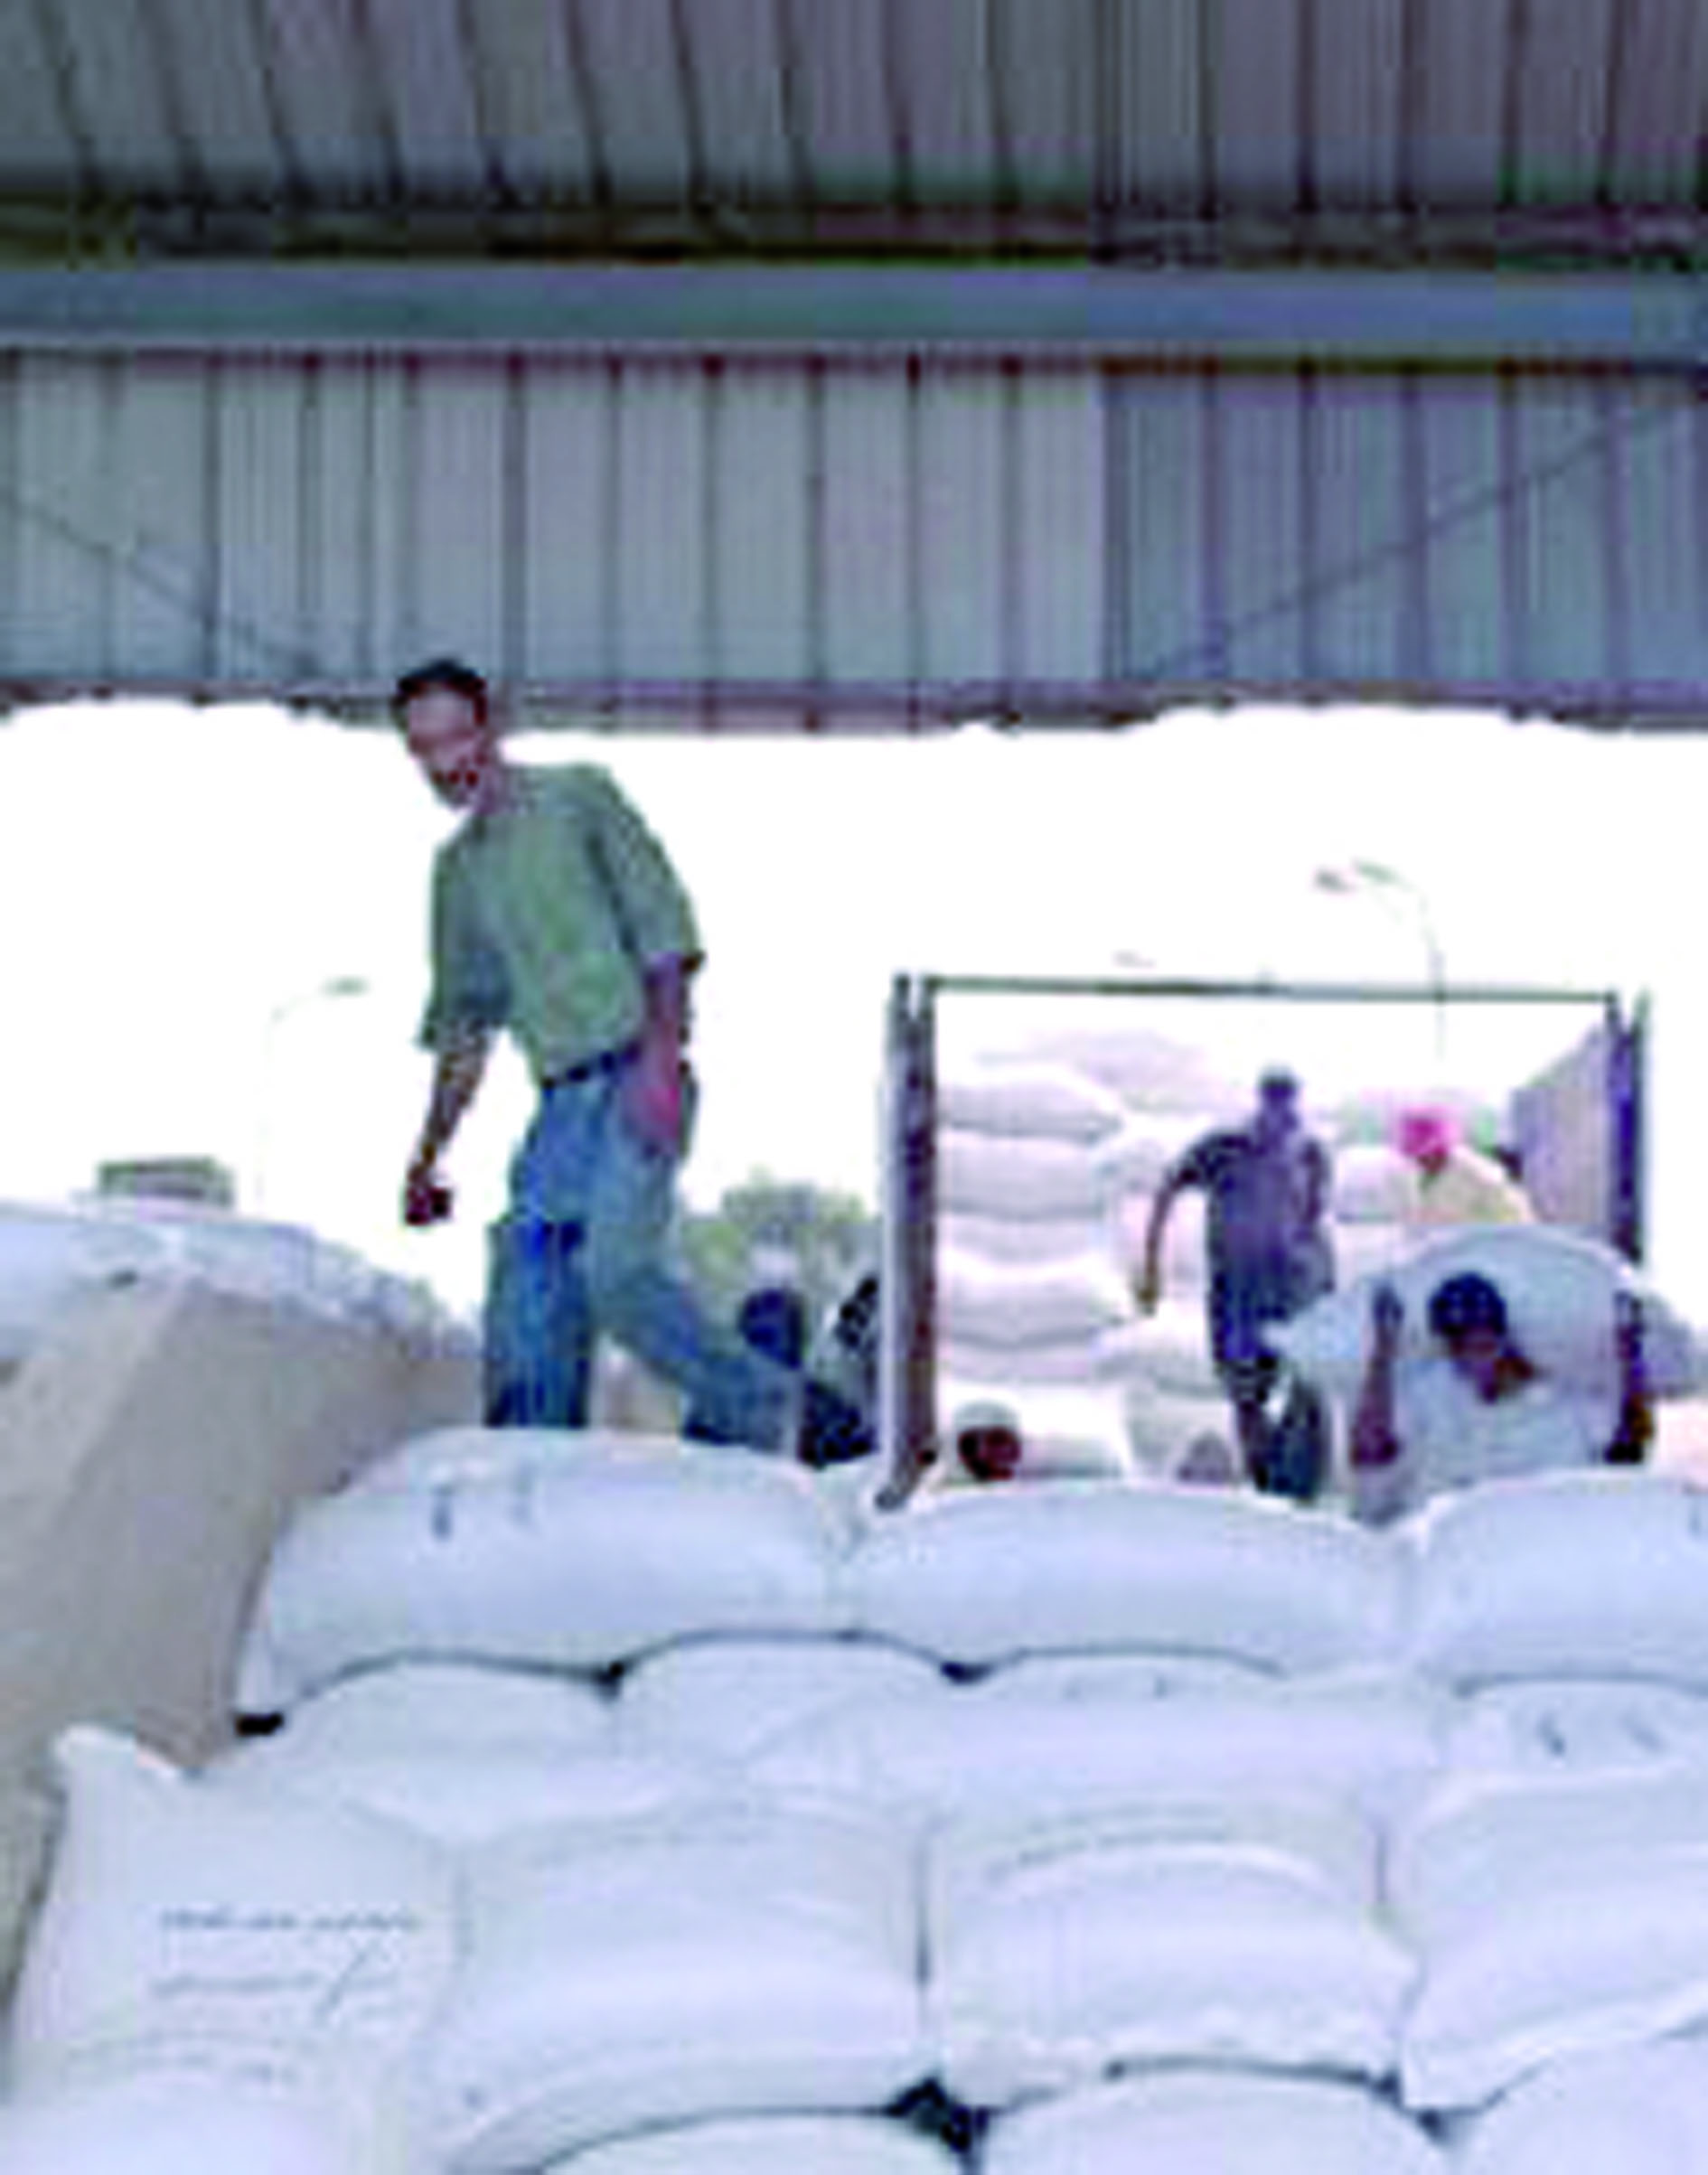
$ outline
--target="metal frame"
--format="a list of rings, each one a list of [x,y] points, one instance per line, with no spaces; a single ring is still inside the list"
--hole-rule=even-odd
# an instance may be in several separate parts
[[[1610,1035],[1609,1148],[1614,1175],[1611,1241],[1632,1260],[1640,1259],[1643,1233],[1641,1159],[1645,1152],[1641,1074],[1647,999],[1639,999],[1628,1024],[1618,992],[1604,989],[1530,984],[1399,983],[925,973],[896,976],[892,981],[886,1027],[885,1117],[880,1207],[882,1242],[879,1421],[880,1452],[887,1472],[886,1501],[904,1501],[931,1462],[936,1430],[936,1073],[938,999],[946,995],[1055,996],[1267,1000],[1365,1005],[1472,1005],[1599,1007]]]

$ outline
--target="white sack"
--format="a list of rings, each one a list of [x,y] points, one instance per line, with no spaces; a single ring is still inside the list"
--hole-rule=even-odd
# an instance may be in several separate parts
[[[597,1669],[683,1636],[725,1631],[824,1634],[841,1627],[836,1596],[843,1530],[802,1467],[737,1449],[695,1450],[674,1441],[604,1434],[465,1429],[420,1439],[371,1469],[347,1488],[303,1506],[279,1540],[265,1578],[243,1654],[239,1704],[246,1711],[285,1706],[340,1674],[389,1660],[436,1657]]]
[[[1516,1779],[1556,1779],[1581,1774],[1611,1774],[1695,1764],[1708,1771],[1708,1693],[1635,1679],[1544,1679],[1492,1685],[1463,1698],[1449,1744],[1449,1767]]]
[[[1388,1877],[1395,1917],[1423,1958],[1422,1985],[1403,2032],[1400,2077],[1407,2104],[1428,2110],[1478,2107],[1542,2066],[1708,2022],[1708,1795],[1700,1768],[1540,1785],[1454,1782],[1400,1828],[1391,1850]]]
[[[966,1702],[989,1702],[1014,1697],[1049,1697],[1067,1705],[1112,1702],[1118,1706],[1164,1699],[1194,1698],[1208,1692],[1281,1691],[1283,1683],[1256,1664],[1222,1656],[1173,1653],[1111,1652],[1088,1654],[1065,1653],[1029,1656],[999,1666],[960,1688],[957,1696]]]
[[[937,1377],[942,1383],[1035,1384],[1049,1388],[1125,1383],[1142,1374],[1145,1357],[1141,1323],[1131,1318],[1121,1323],[1045,1342],[1015,1343],[1009,1345],[963,1341],[945,1334],[937,1344]],[[947,1392],[939,1402],[953,1414],[953,1395]]]
[[[1628,1675],[1708,1687],[1708,1492],[1651,1470],[1598,1469],[1490,1483],[1441,1497],[1423,1510],[1413,1533],[1418,1552],[1407,1647],[1415,1667],[1464,1687],[1506,1678]]]
[[[877,2111],[924,2078],[929,2069],[916,1972],[918,1903],[915,1869],[906,1843],[876,1823],[802,1804],[729,1804],[683,1817],[572,1829],[498,1845],[473,1869],[464,1967],[434,2034],[427,2067],[434,2131],[455,2175],[503,2175],[647,2125],[732,2114]]]
[[[995,1690],[974,1684],[942,1705],[876,1701],[840,1710],[774,1739],[756,1756],[750,1774],[756,1784],[836,1794],[918,1828],[981,1814],[1032,1815],[1187,1802],[1243,1791],[1266,1795],[1323,1792],[1383,1817],[1413,1802],[1439,1774],[1445,1726],[1440,1702],[1382,1676],[1237,1685],[1157,1699],[1143,1687],[1087,1698],[1074,1683]]]
[[[943,1073],[936,1086],[939,1122],[974,1132],[1094,1144],[1120,1130],[1125,1114],[1121,1098],[1103,1084],[1069,1065],[1042,1061],[992,1060]]]
[[[1383,2076],[1391,2073],[1415,1962],[1376,1922],[1375,1834],[1352,1811],[1326,1796],[1268,1799],[1241,1792],[1203,1801],[1049,1820],[958,1823],[933,1838],[928,1870],[929,2013],[940,2047],[939,2075],[961,2102],[985,2108],[1085,2086],[1135,2064],[1189,2059]]]
[[[981,2153],[979,2175],[1442,2175],[1446,2162],[1421,2130],[1375,2095],[1352,2083],[1206,2067],[1140,2077],[1018,2110],[997,2120]]]
[[[1403,1223],[1415,1202],[1417,1187],[1414,1166],[1397,1148],[1381,1142],[1360,1142],[1337,1146],[1333,1151],[1332,1209],[1337,1223],[1350,1224],[1394,1224]]]
[[[1708,2165],[1708,2047],[1699,2039],[1668,2040],[1554,2065],[1519,2083],[1485,2113],[1470,2120],[1456,2147],[1454,2164],[1462,2175],[1688,2175]]]
[[[1516,1777],[1450,1769],[1394,1824],[1385,1870],[1389,1900],[1399,1922],[1421,1945],[1440,1949],[1497,1918],[1516,1918],[1531,1908],[1555,1917],[1577,1886],[1641,1865],[1647,1870],[1708,1857],[1708,1792],[1700,1766],[1658,1766],[1637,1771],[1585,1771],[1541,1778]]]
[[[1676,1311],[1613,1250],[1579,1234],[1543,1223],[1456,1228],[1421,1242],[1389,1275],[1403,1306],[1401,1358],[1435,1349],[1426,1323],[1429,1299],[1441,1282],[1471,1271],[1486,1278],[1503,1294],[1515,1339],[1541,1371],[1567,1385],[1601,1395],[1616,1393],[1620,1381],[1615,1342],[1615,1297],[1624,1291],[1641,1300],[1644,1357],[1649,1388],[1656,1395],[1685,1394],[1696,1384],[1697,1363],[1692,1332]],[[1364,1377],[1369,1350],[1371,1284],[1343,1282],[1340,1289],[1267,1333],[1268,1341],[1303,1374],[1342,1399],[1356,1397]]]
[[[541,2171],[541,2175],[957,2175],[962,2161],[943,2146],[896,2122],[865,2117],[806,2115],[708,2122],[660,2130],[594,2147]]]
[[[961,1664],[992,1664],[1030,1652],[1131,1647],[1221,1654],[1298,1671],[1383,1658],[1396,1639],[1407,1558],[1395,1537],[1243,1491],[1045,1485],[963,1491],[925,1501],[869,1532],[848,1561],[848,1587],[857,1627]]]
[[[128,1739],[89,1726],[67,1731],[55,1748],[67,1808],[47,1893],[27,1949],[10,2020],[14,2079],[23,2087],[45,2086],[80,2066],[120,2056],[199,2062],[210,2075],[243,2077],[256,2062],[293,2059],[314,2073],[389,2072],[409,2053],[447,1984],[455,1951],[455,1890],[448,1857],[404,1830],[349,1810],[298,1802],[242,1803],[192,1779]]]
[[[990,1215],[946,1210],[937,1219],[937,1238],[942,1248],[986,1262],[1014,1265],[1050,1263],[1112,1252],[1118,1226],[1109,1214],[1101,1212],[1059,1218]]]
[[[1107,1250],[1063,1260],[998,1264],[944,1248],[937,1261],[938,1328],[944,1341],[1006,1349],[1091,1338],[1131,1321],[1135,1311],[1131,1292]]]
[[[1221,1397],[1222,1393],[1211,1354],[1206,1308],[1201,1301],[1187,1298],[1163,1299],[1152,1314],[1140,1317],[1136,1345],[1134,1376],[1171,1395]]]
[[[916,1653],[873,1640],[845,1638],[819,1640],[713,1639],[687,1641],[664,1648],[635,1664],[623,1678],[616,1711],[619,1741],[630,1750],[692,1752],[740,1760],[790,1727],[868,1697],[943,1702],[955,1691],[935,1664]]]
[[[1122,1187],[1121,1174],[1095,1148],[1079,1142],[983,1133],[946,1126],[940,1130],[935,1142],[937,1203],[941,1212],[990,1217],[1050,1222],[1108,1215]]]
[[[358,1807],[459,1848],[486,1843],[519,1830],[674,1810],[716,1795],[727,1785],[726,1774],[711,1761],[679,1754],[495,1742],[459,1751],[442,1744],[364,1748],[349,1743],[331,1749],[297,1742],[289,1730],[277,1736],[242,1743],[208,1767],[203,1777],[213,1788],[266,1801],[284,1793],[314,1802]]]
[[[1335,1218],[1330,1224],[1336,1284],[1342,1289],[1365,1278],[1394,1270],[1421,1242],[1406,1226],[1386,1221],[1348,1222]]]
[[[1155,1195],[1176,1160],[1213,1121],[1181,1116],[1165,1116],[1150,1111],[1135,1111],[1130,1113],[1118,1132],[1099,1143],[1098,1155],[1116,1196]]]
[[[388,1663],[338,1680],[297,1703],[285,1725],[293,1744],[329,1754],[351,1751],[418,1750],[430,1746],[467,1752],[508,1746],[598,1748],[612,1740],[614,1705],[607,1692],[587,1679],[564,1673],[449,1661]]]

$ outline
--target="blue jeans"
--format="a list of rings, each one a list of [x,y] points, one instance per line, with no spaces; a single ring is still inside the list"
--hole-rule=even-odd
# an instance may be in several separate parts
[[[679,1159],[638,1141],[619,1109],[620,1067],[548,1087],[511,1166],[510,1208],[491,1231],[484,1330],[485,1409],[488,1424],[573,1428],[586,1425],[596,1336],[604,1332],[679,1390],[718,1437],[759,1448],[781,1448],[793,1404],[795,1378],[712,1319],[670,1263]]]

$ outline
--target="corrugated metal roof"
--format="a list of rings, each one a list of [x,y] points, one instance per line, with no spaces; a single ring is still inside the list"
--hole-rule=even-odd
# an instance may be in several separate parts
[[[981,715],[1046,723],[1115,722],[1178,706],[1260,698],[1407,701],[1699,727],[1708,716],[1708,421],[1689,381],[1431,370],[1251,373],[1025,365],[488,358],[21,355],[0,368],[0,689],[17,700],[96,688],[303,701],[377,717],[398,670],[428,652],[462,651],[539,717],[624,726],[906,730]]]
[[[123,247],[535,247],[563,251],[1049,248],[1102,256],[1402,249],[1611,252],[1694,248],[1702,206],[1708,12],[1698,0],[13,0],[0,14],[0,240],[60,248],[77,235]]]

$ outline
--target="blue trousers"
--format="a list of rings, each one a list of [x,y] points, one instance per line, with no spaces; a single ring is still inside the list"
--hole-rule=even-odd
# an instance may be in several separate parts
[[[574,1428],[586,1425],[596,1339],[603,1332],[676,1387],[718,1437],[761,1449],[781,1448],[793,1407],[796,1383],[786,1369],[760,1355],[710,1317],[671,1262],[679,1159],[637,1140],[619,1109],[620,1069],[549,1086],[512,1163],[508,1212],[491,1230],[484,1329],[485,1412],[491,1425]]]

